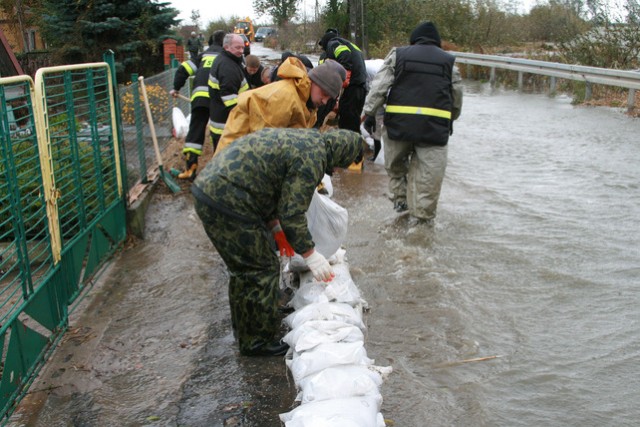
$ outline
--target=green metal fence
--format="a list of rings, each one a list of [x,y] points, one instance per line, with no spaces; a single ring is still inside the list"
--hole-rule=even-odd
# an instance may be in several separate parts
[[[127,165],[128,188],[132,188],[139,183],[146,183],[148,178],[157,165],[156,159],[139,86],[138,75],[134,74],[131,78],[131,82],[121,87],[120,91],[121,109],[123,128],[123,144],[126,155]],[[175,60],[171,68],[161,73],[144,79],[146,88],[148,94],[160,150],[163,153],[173,138],[172,109],[178,107],[186,117],[190,111],[190,103],[181,99],[174,99],[168,94],[173,87],[173,82],[176,68],[179,64]],[[181,93],[189,98],[190,85],[188,84],[181,89]]]
[[[90,284],[100,267],[125,239],[126,177],[124,157],[121,147],[122,133],[119,120],[118,93],[112,80],[113,66],[106,63],[96,63],[42,69],[37,72],[35,82],[29,77],[0,78],[0,254],[0,421],[6,421],[67,327],[69,307]]]

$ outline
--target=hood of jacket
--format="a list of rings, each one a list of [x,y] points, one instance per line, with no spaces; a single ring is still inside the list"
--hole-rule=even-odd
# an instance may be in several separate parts
[[[281,79],[285,79],[292,80],[296,87],[298,93],[305,99],[310,95],[311,81],[308,77],[306,68],[300,59],[292,56],[285,59],[278,69],[277,74]]]

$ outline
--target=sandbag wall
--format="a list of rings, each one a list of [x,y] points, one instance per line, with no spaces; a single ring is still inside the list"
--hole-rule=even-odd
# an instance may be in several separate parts
[[[300,284],[289,304],[295,310],[283,320],[290,329],[284,340],[291,346],[285,361],[298,390],[296,400],[301,404],[290,412],[279,414],[286,427],[312,427],[329,426],[352,427],[385,427],[384,418],[380,412],[382,397],[379,388],[393,368],[376,366],[373,359],[368,358],[364,344],[366,329],[362,316],[368,306],[351,277],[344,248],[339,250],[328,258],[337,276],[329,283],[317,282],[309,271],[305,272],[303,260],[293,258],[287,268],[300,273]],[[336,229],[323,231],[313,227],[310,222],[310,230],[315,242],[331,234],[339,239],[347,233]],[[326,196],[315,194],[323,205],[335,203]],[[339,206],[321,210],[328,212],[340,212]],[[321,223],[336,223],[330,218],[324,218]],[[313,206],[317,199],[310,208],[315,216],[319,214]]]

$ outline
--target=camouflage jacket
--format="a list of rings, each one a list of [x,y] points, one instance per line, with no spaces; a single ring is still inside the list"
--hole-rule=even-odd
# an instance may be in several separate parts
[[[345,130],[335,130],[323,133],[313,129],[284,129],[266,128],[240,138],[213,158],[198,175],[193,185],[209,197],[214,209],[242,221],[266,223],[278,217],[289,242],[297,253],[302,254],[315,246],[307,226],[306,214],[316,187],[320,182],[325,172],[331,172],[334,167],[347,168],[362,150],[361,136],[357,133]]]

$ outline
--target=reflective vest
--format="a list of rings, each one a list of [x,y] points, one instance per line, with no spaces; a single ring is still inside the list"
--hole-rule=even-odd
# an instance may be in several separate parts
[[[413,142],[417,144],[443,146],[447,144],[451,129],[453,104],[452,89],[452,73],[455,57],[434,45],[426,44],[416,44],[397,49],[394,81],[388,96],[384,119],[384,124],[391,139]]]

